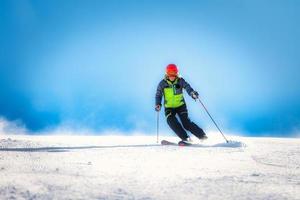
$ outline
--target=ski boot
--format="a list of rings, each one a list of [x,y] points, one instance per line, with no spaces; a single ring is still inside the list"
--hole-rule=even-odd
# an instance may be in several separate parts
[[[178,143],[179,146],[188,146],[192,145],[192,141],[193,142],[191,138],[189,136],[188,138],[179,142]]]

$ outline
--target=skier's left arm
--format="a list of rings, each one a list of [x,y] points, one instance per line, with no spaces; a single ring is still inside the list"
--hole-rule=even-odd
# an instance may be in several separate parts
[[[198,92],[193,89],[188,82],[186,82],[182,77],[182,85],[183,87],[187,92],[193,99],[198,99],[199,95]]]

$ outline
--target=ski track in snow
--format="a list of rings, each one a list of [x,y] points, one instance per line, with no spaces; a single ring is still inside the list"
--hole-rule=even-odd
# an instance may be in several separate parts
[[[189,147],[169,146],[162,146],[155,143],[155,137],[147,136],[0,136],[0,199],[139,199],[143,200],[160,199],[300,199],[300,139],[231,137],[233,141],[227,144],[222,141],[211,137],[206,141]],[[164,137],[163,139],[177,142],[175,137]]]

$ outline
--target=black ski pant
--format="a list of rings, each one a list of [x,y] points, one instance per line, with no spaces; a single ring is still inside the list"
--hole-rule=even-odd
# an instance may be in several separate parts
[[[165,115],[167,119],[167,122],[170,127],[177,135],[179,137],[183,140],[186,140],[188,137],[186,130],[190,132],[197,137],[201,139],[205,134],[203,130],[197,125],[190,120],[188,116],[188,112],[185,104],[177,108],[165,108]],[[182,122],[180,123],[176,116],[177,114],[180,120]]]

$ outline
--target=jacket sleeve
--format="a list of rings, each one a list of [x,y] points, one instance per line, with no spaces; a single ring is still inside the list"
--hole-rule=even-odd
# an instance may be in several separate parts
[[[155,99],[155,105],[163,105],[161,104],[163,93],[163,85],[162,80],[157,87],[157,89]]]
[[[192,95],[192,93],[195,92],[193,88],[192,88],[188,82],[187,82],[182,78],[181,77],[182,82],[182,86],[187,92],[191,97]]]

